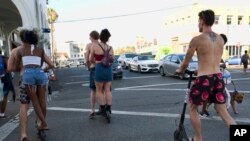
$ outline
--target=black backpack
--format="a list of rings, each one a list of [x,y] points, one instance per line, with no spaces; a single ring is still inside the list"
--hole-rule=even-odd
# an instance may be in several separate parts
[[[241,62],[244,64],[248,62],[248,59],[246,54],[244,54],[241,59]]]
[[[112,47],[108,48],[110,49],[104,50],[104,49],[100,44],[99,45],[102,49],[104,53],[104,56],[101,61],[102,65],[106,67],[110,67],[111,66],[113,62],[113,58],[112,57],[109,53]]]

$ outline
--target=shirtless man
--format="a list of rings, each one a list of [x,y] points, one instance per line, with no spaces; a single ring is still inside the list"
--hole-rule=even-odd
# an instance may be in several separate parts
[[[20,96],[20,105],[19,118],[21,133],[21,140],[27,138],[27,112],[29,108],[29,106],[30,98],[28,97],[24,87],[22,87],[21,82],[20,80],[19,84]],[[20,66],[22,65],[18,66],[16,64],[17,55],[16,55],[19,48],[19,47],[15,48],[11,51],[10,57],[8,61],[8,71],[13,72],[20,72],[20,76],[22,75],[23,71],[22,67]]]
[[[91,48],[93,45],[98,45],[99,33],[97,31],[93,31],[90,33],[90,37],[91,43],[87,44],[86,48],[85,49],[85,54],[86,66],[90,72],[90,77],[89,86],[91,90],[90,98],[91,108],[91,112],[89,116],[90,119],[94,118],[95,114],[96,114],[95,111],[96,95],[96,88],[94,78],[95,67],[95,63],[89,61],[89,57]]]
[[[213,32],[211,28],[214,22],[214,12],[211,10],[200,11],[198,15],[199,17],[199,25],[198,23],[199,30],[202,34],[193,38],[190,43],[190,46],[186,54],[185,60],[184,60],[179,69],[176,70],[176,73],[183,73],[186,69],[195,51],[197,52],[198,60],[198,67],[197,74],[198,76],[195,81],[191,89],[189,96],[189,111],[191,123],[193,127],[195,132],[195,136],[189,140],[192,141],[202,141],[201,126],[201,122],[199,118],[199,115],[197,111],[198,106],[201,105],[204,101],[209,100],[210,102],[215,104],[215,108],[219,115],[229,128],[231,124],[232,125],[237,124],[234,120],[229,114],[226,108],[225,101],[225,95],[223,92],[225,86],[222,77],[219,66],[223,52],[223,48],[224,42],[221,36]]]

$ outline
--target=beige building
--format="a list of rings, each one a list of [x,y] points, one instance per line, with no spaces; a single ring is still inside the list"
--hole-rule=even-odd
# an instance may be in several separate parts
[[[67,60],[75,60],[82,59],[84,58],[85,48],[86,45],[85,44],[77,43],[73,42],[75,41],[68,41],[70,42],[62,43],[58,44],[57,47],[57,54],[60,54],[60,56],[57,56],[57,61],[65,61],[60,59],[61,54],[64,54],[65,58],[67,55]]]
[[[250,5],[244,5],[243,0],[239,0],[232,3],[226,3],[219,2],[221,3],[202,2],[198,3],[185,7],[173,10],[171,12],[170,16],[167,16],[164,25],[165,25],[165,29],[167,33],[167,39],[170,39],[169,42],[174,52],[179,53],[187,52],[186,51],[191,40],[194,35],[199,35],[198,28],[198,14],[201,10],[212,9],[215,13],[215,22],[213,26],[213,30],[218,33],[222,33],[228,36],[228,42],[225,47],[225,56],[235,56],[235,55],[239,56],[243,54],[244,50],[248,50],[250,46]]]

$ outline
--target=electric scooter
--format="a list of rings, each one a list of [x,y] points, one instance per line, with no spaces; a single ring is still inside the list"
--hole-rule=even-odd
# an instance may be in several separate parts
[[[186,73],[190,76],[189,79],[186,93],[184,102],[183,109],[181,115],[179,124],[177,129],[175,130],[174,135],[174,141],[189,141],[189,139],[186,132],[184,125],[185,115],[187,105],[188,97],[188,96],[190,92],[191,83],[193,78],[193,76],[195,72],[196,71],[192,71],[186,70],[185,73]]]

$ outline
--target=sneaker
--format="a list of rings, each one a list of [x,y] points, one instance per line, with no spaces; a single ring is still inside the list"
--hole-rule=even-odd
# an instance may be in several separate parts
[[[199,115],[203,117],[205,114],[207,118],[208,117],[211,115],[207,112],[209,111],[202,111],[204,112],[199,112]]]
[[[209,112],[208,111],[204,111],[204,113],[207,117],[210,116]]]
[[[89,114],[89,119],[94,119],[95,115],[96,115],[95,112],[93,112]]]

